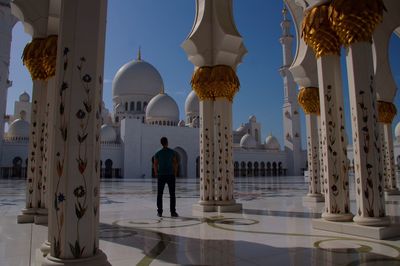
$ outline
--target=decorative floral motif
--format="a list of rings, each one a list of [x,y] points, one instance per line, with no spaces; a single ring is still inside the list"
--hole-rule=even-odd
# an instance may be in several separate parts
[[[63,53],[62,81],[59,92],[59,99],[60,99],[57,117],[57,120],[60,122],[58,134],[59,133],[63,144],[57,147],[56,160],[55,159],[56,167],[56,185],[53,202],[54,202],[54,207],[56,214],[56,227],[55,225],[56,234],[54,235],[54,239],[52,247],[54,252],[55,257],[59,258],[63,252],[61,245],[61,234],[63,227],[64,223],[63,204],[66,200],[65,195],[60,189],[60,183],[64,176],[64,171],[65,159],[68,147],[67,142],[68,137],[67,124],[67,117],[65,114],[65,103],[66,93],[69,86],[65,79],[66,73],[68,69],[68,57],[69,49],[65,46]]]

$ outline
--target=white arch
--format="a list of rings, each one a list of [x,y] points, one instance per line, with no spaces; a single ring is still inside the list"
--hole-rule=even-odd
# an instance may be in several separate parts
[[[186,152],[183,148],[179,147],[175,147],[177,148],[174,148],[174,151],[178,153],[179,159],[179,170],[178,177],[187,177],[187,163],[188,157]]]

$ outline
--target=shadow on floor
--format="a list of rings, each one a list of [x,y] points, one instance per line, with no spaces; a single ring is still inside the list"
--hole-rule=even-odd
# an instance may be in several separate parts
[[[333,239],[325,239],[314,243],[316,248],[293,247],[283,248],[242,240],[235,241],[223,239],[201,239],[205,234],[197,228],[190,232],[191,236],[198,234],[198,238],[187,237],[178,235],[173,235],[147,229],[107,224],[100,224],[100,239],[118,244],[136,248],[143,251],[143,257],[137,265],[150,265],[155,259],[160,262],[184,265],[298,265],[345,265],[350,266],[361,265],[380,265],[384,266],[395,265],[400,265],[400,254],[395,258],[373,253],[371,248],[364,242],[358,246],[353,244],[354,248],[349,248],[348,244],[338,249],[338,244],[329,246],[329,242]],[[293,243],[289,238],[277,240],[277,246],[289,246]],[[188,220],[199,220],[194,218],[182,218]],[[210,226],[209,230],[213,230]]]

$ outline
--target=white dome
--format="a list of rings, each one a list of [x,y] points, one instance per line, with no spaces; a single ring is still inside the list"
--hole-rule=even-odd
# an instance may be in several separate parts
[[[241,138],[240,143],[240,147],[245,148],[255,148],[257,147],[257,143],[256,140],[249,134],[247,133]]]
[[[236,132],[241,133],[247,133],[247,131],[246,127],[242,124],[239,128],[236,129]]]
[[[396,125],[395,130],[395,136],[396,140],[399,139],[400,141],[400,122]]]
[[[185,103],[185,110],[186,116],[191,115],[198,115],[199,113],[199,99],[195,92],[192,90],[187,97]]]
[[[146,111],[146,122],[161,121],[171,122],[177,124],[179,121],[179,110],[177,105],[174,99],[165,93],[160,93],[151,99],[147,106]]]
[[[101,128],[101,141],[104,142],[115,142],[117,138],[117,135],[115,130],[112,126],[104,124]]]
[[[266,149],[271,150],[280,150],[280,145],[278,141],[275,136],[269,135],[265,140],[265,145]]]
[[[30,124],[26,121],[22,119],[17,119],[11,123],[8,130],[7,135],[9,137],[13,137],[11,138],[18,137],[25,138],[29,138],[30,132]]]
[[[28,102],[30,101],[30,97],[28,93],[26,92],[22,93],[19,97],[19,101],[22,102]]]
[[[141,60],[135,60],[127,63],[120,68],[116,74],[113,81],[112,89],[113,99],[123,96],[140,95],[145,95],[154,96],[161,92],[164,88],[163,81],[161,76],[157,69],[149,63],[145,61]]]

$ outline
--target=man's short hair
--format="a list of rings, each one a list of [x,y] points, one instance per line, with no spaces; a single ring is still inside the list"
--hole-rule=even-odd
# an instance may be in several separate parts
[[[168,145],[168,139],[166,137],[162,137],[160,141],[162,143],[160,144],[164,146]]]

